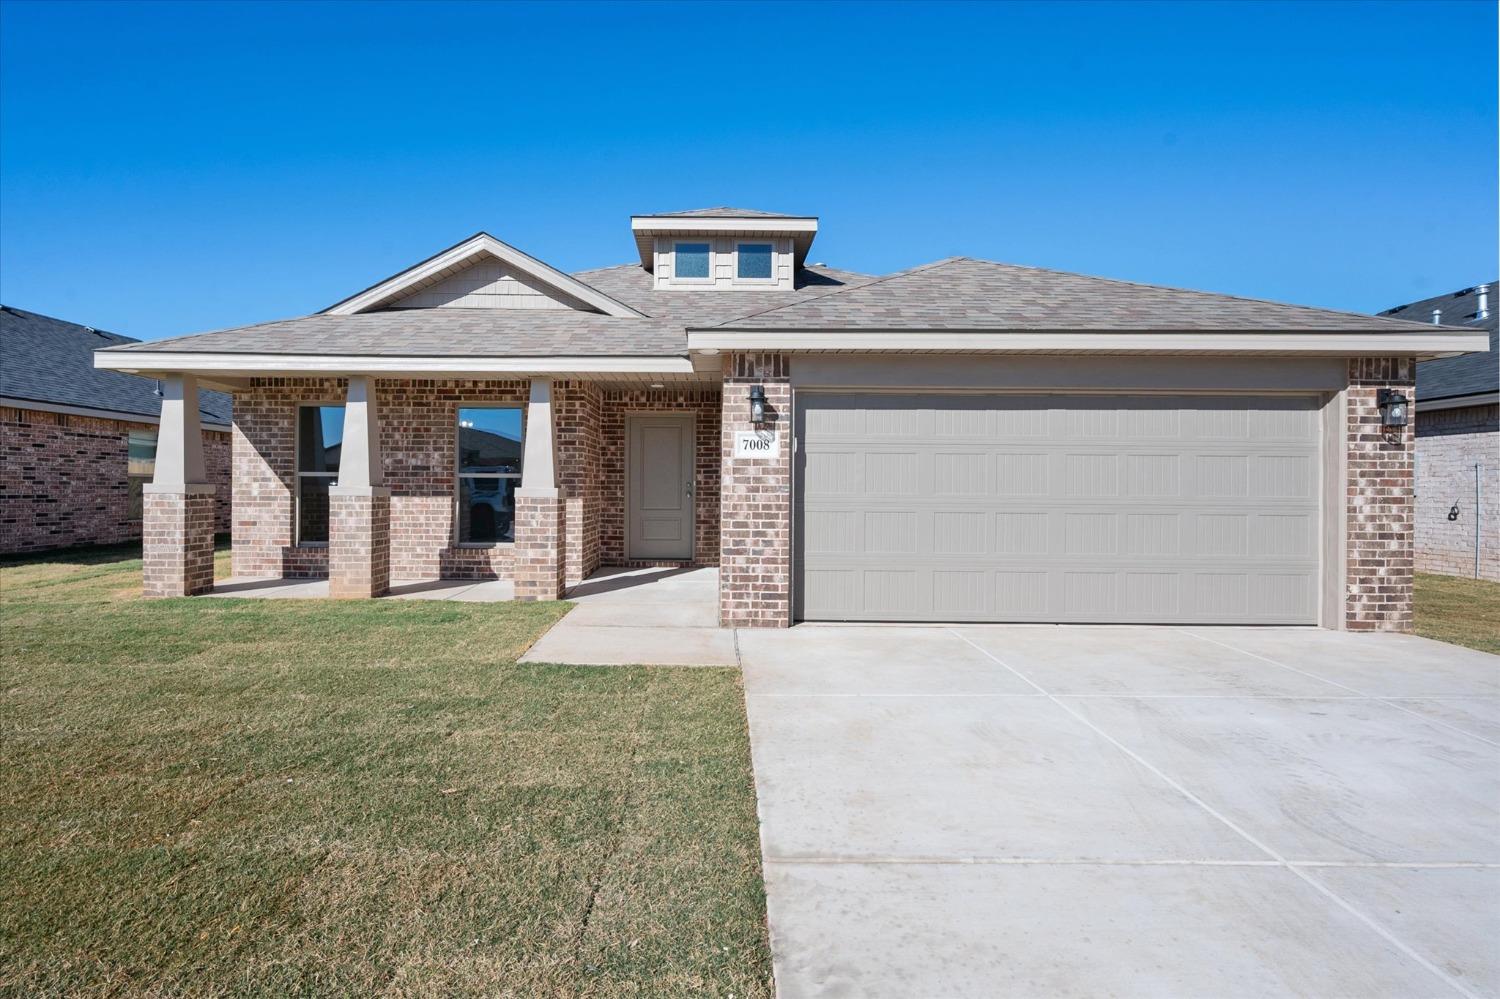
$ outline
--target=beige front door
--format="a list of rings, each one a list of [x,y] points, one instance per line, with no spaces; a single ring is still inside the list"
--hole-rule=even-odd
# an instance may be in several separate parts
[[[690,415],[637,415],[628,418],[628,445],[627,556],[632,559],[671,560],[692,558],[694,541],[694,418]]]

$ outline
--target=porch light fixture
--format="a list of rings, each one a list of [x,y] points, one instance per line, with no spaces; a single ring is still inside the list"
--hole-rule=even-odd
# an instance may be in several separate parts
[[[1390,389],[1380,389],[1377,394],[1377,404],[1380,411],[1382,426],[1397,427],[1408,425],[1408,399],[1403,393]]]
[[[758,384],[751,387],[749,397],[751,408],[751,422],[755,424],[765,423],[765,411],[766,397],[763,386]]]

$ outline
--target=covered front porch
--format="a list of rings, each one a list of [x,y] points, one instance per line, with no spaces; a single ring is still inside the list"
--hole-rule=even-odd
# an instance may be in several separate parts
[[[195,410],[181,401],[197,397],[199,373],[163,373],[164,404],[155,480],[146,490],[145,587],[148,596],[217,595],[364,598],[390,595],[448,599],[555,600],[603,567],[717,565],[719,560],[722,397],[718,377],[695,373],[615,373],[586,378],[573,371],[487,377],[420,377],[422,371],[316,375],[270,374],[200,379],[234,393],[232,580],[212,585],[212,531],[202,515],[214,496],[205,481]]]

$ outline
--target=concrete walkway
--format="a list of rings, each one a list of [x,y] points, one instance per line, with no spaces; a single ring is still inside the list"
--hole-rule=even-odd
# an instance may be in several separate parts
[[[624,665],[637,664],[735,666],[737,662],[733,630],[718,628],[718,577],[716,568],[653,568],[649,569],[605,569],[567,592],[566,598],[578,604],[528,651],[521,661],[591,665]]]
[[[804,626],[786,631],[740,630],[777,984],[782,999],[823,996],[1412,997],[1500,995],[1500,658],[1421,639],[1293,629]]]
[[[500,602],[514,599],[514,586],[510,580],[443,580],[393,581],[389,593],[379,599],[405,599],[473,602]],[[234,577],[216,582],[214,590],[204,596],[265,599],[312,599],[329,598],[329,585],[326,579],[274,579]]]

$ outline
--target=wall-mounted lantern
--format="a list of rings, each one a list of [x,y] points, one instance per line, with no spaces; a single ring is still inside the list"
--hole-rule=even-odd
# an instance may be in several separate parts
[[[766,396],[762,385],[755,385],[750,388],[749,398],[751,406],[751,421],[755,424],[761,424],[765,422]]]
[[[1380,410],[1382,426],[1395,427],[1406,426],[1408,422],[1409,401],[1403,393],[1390,389],[1379,389],[1377,395],[1377,404]]]

